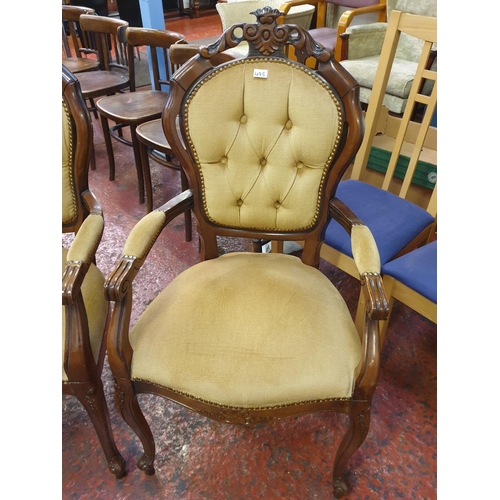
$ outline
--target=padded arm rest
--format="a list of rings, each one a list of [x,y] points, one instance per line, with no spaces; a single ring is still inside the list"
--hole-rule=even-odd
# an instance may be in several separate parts
[[[130,285],[142,266],[153,245],[161,232],[174,218],[191,209],[193,196],[191,190],[186,190],[162,206],[147,215],[138,222],[132,230],[127,239],[120,259],[111,273],[107,278],[104,285],[106,299],[110,301],[118,301],[124,297],[128,290]]]
[[[370,24],[350,26],[345,32],[344,37],[348,34],[348,41],[347,60],[358,59],[375,55],[380,55],[387,28],[387,23],[374,23]]]
[[[353,212],[342,202],[338,198],[330,199],[329,210],[331,217],[341,224],[344,229],[351,235],[351,241],[353,257],[359,273],[363,292],[367,305],[367,311],[371,320],[382,320],[387,318],[389,310],[388,306],[388,302],[380,273],[380,259],[376,243],[371,232]]]
[[[85,275],[93,260],[104,230],[104,221],[102,215],[90,214],[84,221],[74,239],[67,255],[67,260],[62,279],[62,298],[63,304],[70,304],[74,299],[78,293],[83,282]]]

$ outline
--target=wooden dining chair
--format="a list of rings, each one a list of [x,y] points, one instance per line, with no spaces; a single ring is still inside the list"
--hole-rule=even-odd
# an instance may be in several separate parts
[[[75,396],[85,409],[95,429],[108,463],[109,470],[118,478],[125,476],[125,461],[117,449],[113,436],[101,376],[106,350],[106,334],[109,305],[105,300],[103,288],[104,276],[95,263],[95,257],[104,229],[104,221],[101,207],[88,185],[88,174],[92,145],[92,123],[77,78],[63,65],[62,70],[62,232],[75,234],[69,248],[62,247],[62,394]]]
[[[80,27],[80,17],[82,14],[91,15],[95,15],[95,10],[85,7],[66,5],[62,5],[62,17],[63,27],[62,36],[65,55],[62,59],[62,63],[74,74],[89,71],[97,70],[101,67],[97,52],[90,47]]]
[[[78,75],[83,97],[91,103],[91,109],[97,118],[95,100],[104,96],[109,96],[127,89],[130,84],[128,68],[128,55],[126,49],[126,41],[121,40],[118,34],[119,27],[128,27],[128,23],[122,20],[103,16],[81,14],[80,19],[80,24],[83,34],[91,48],[95,50],[98,55],[100,64],[99,71],[90,73],[83,73]]]
[[[387,316],[387,302],[384,294],[377,249],[370,232],[345,205],[335,198],[336,187],[358,150],[363,137],[363,119],[356,81],[324,50],[317,50],[305,29],[277,23],[281,12],[266,6],[254,12],[258,22],[231,26],[214,44],[204,47],[172,76],[170,93],[162,118],[166,138],[187,176],[189,188],[143,217],[128,235],[121,256],[104,284],[107,298],[114,304],[108,339],[108,359],[115,381],[116,400],[120,414],[142,442],[144,452],[136,466],[147,474],[155,473],[155,439],[137,398],[142,392],[164,397],[217,421],[242,425],[261,424],[310,412],[335,411],[348,415],[349,423],[333,463],[333,491],[338,499],[349,492],[344,475],[348,461],[368,436],[372,401],[380,367],[379,321]],[[165,227],[186,210],[193,210],[200,239],[201,262],[180,273],[146,308],[132,327],[129,321],[134,301],[135,279]],[[360,337],[342,295],[318,268],[323,229],[331,216],[341,222],[352,242],[360,274],[366,277],[366,289],[371,307],[365,317],[365,327]],[[217,240],[221,238],[276,238],[284,241],[305,240],[302,258],[283,254],[231,252],[220,255]],[[285,45],[301,46],[306,56],[320,59],[317,72],[285,56]],[[250,45],[248,56],[214,66],[211,59],[244,41]]]
[[[109,180],[115,180],[115,165],[112,139],[132,147],[137,174],[138,182],[139,202],[143,204],[145,200],[144,189],[144,177],[136,129],[138,125],[161,117],[162,112],[169,94],[168,91],[171,74],[171,69],[167,51],[174,43],[185,43],[184,36],[176,32],[146,28],[130,27],[119,29],[122,41],[127,44],[130,81],[130,92],[126,94],[118,94],[100,99],[96,105],[99,113],[106,147],[109,166]],[[136,90],[135,75],[134,49],[138,47],[146,47],[150,52],[152,76],[151,90]],[[130,140],[124,137],[122,133],[124,128],[128,128],[130,132]],[[109,121],[115,122],[110,128]]]

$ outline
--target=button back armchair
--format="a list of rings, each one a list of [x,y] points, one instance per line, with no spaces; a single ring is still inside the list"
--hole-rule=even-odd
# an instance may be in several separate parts
[[[76,233],[69,248],[62,247],[62,394],[75,396],[87,412],[93,424],[106,457],[110,471],[118,478],[125,476],[125,463],[114,442],[101,377],[105,353],[105,333],[108,314],[108,306],[103,293],[104,276],[94,263],[96,250],[103,234],[104,224],[101,208],[88,185],[88,171],[92,149],[92,124],[77,78],[63,64],[62,72],[62,233]]]
[[[377,248],[368,229],[335,196],[336,186],[357,152],[363,137],[363,120],[356,81],[301,28],[277,23],[281,11],[267,7],[256,11],[257,23],[242,23],[227,29],[217,42],[201,50],[173,75],[170,94],[162,117],[166,138],[187,176],[190,188],[144,217],[131,231],[115,268],[106,279],[105,294],[114,304],[108,339],[108,357],[116,384],[115,400],[122,417],[142,441],[144,453],[136,465],[147,474],[154,474],[155,442],[136,395],[144,392],[161,396],[221,422],[248,425],[329,409],[349,415],[349,423],[333,464],[334,495],[339,498],[348,492],[343,473],[352,455],[368,436],[372,399],[377,383],[380,362],[379,321],[387,316],[388,309],[380,273]],[[165,225],[190,208],[197,219],[202,261],[178,275],[150,304],[130,330],[133,282]],[[371,306],[365,317],[365,327],[360,337],[342,295],[318,268],[320,247],[325,225],[331,216],[340,222],[352,238],[353,249]],[[302,258],[281,254],[234,252],[219,256],[217,236],[306,241]],[[244,41],[250,45],[248,56],[214,66],[210,59]],[[317,72],[285,57],[287,43],[304,59],[315,56],[319,62]]]

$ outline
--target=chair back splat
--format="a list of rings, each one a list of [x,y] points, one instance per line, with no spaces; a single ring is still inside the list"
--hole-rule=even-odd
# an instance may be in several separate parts
[[[216,42],[202,48],[175,72],[161,119],[167,142],[186,176],[188,188],[141,219],[129,234],[120,258],[104,284],[105,296],[114,303],[108,338],[108,360],[115,379],[116,400],[121,415],[143,443],[144,453],[136,465],[147,474],[154,473],[155,447],[154,437],[138,402],[138,393],[151,393],[173,401],[217,421],[249,425],[325,410],[347,413],[350,422],[333,463],[334,494],[338,499],[349,491],[344,478],[346,464],[365,439],[369,429],[371,401],[377,384],[380,361],[379,322],[388,316],[377,248],[369,230],[335,195],[337,185],[361,146],[364,126],[357,82],[301,26],[277,24],[282,12],[269,6],[255,11],[257,23],[238,23],[228,28]],[[163,229],[186,210],[193,210],[201,243],[201,261],[178,275],[146,308],[130,329],[133,282]],[[342,295],[319,269],[319,252],[328,220],[337,219],[352,238],[353,251],[369,304],[360,336]],[[289,255],[233,251],[220,256],[216,242],[220,236],[253,239],[304,240],[302,258]],[[242,43],[248,43],[248,56],[226,61],[220,56]],[[310,57],[317,59],[317,71],[302,63]],[[286,58],[290,46],[299,57],[297,61]]]

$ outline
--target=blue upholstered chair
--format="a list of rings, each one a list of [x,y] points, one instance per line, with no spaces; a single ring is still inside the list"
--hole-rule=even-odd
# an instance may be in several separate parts
[[[394,299],[398,300],[433,322],[437,324],[437,240],[412,251],[384,265],[382,269],[385,290],[389,299],[389,318],[392,311]],[[389,319],[381,323],[381,332],[382,342],[388,327]]]

